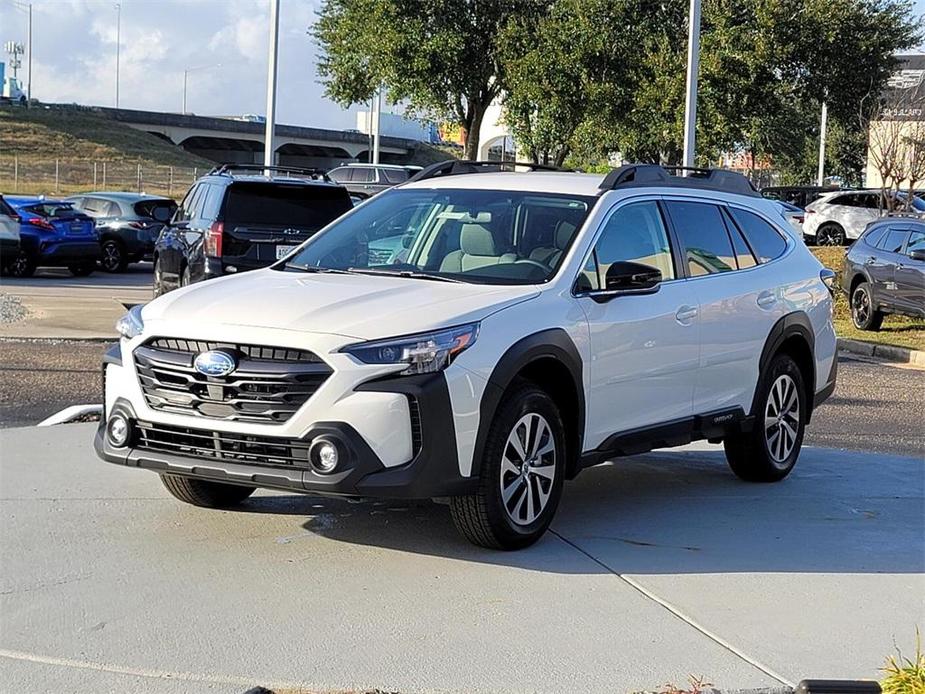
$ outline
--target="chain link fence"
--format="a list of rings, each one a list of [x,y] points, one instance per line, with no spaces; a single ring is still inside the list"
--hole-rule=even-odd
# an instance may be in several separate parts
[[[24,160],[16,156],[0,157],[0,194],[19,194],[71,195],[82,192],[99,191],[128,191],[162,195],[175,198],[182,197],[193,181],[206,172],[204,167],[181,167],[158,165],[143,162],[74,160],[68,159],[37,160],[33,159]]]

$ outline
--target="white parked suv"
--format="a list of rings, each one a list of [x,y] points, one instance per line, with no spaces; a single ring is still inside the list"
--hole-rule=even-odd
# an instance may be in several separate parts
[[[198,506],[227,507],[241,502],[258,487],[318,494],[448,500],[457,528],[475,544],[512,550],[535,542],[551,523],[566,480],[598,462],[703,438],[723,443],[732,472],[750,482],[780,481],[794,467],[811,414],[835,388],[836,342],[831,319],[833,273],[823,268],[781,216],[774,202],[761,198],[739,174],[714,170],[676,177],[653,165],[623,166],[606,176],[544,171],[501,171],[497,163],[443,162],[348,212],[276,265],[183,288],[132,309],[118,324],[122,339],[104,358],[105,413],[94,445],[106,461],[156,471],[175,497]]]
[[[820,245],[844,245],[859,238],[869,224],[886,215],[886,206],[881,202],[882,195],[880,190],[837,191],[824,195],[808,205],[805,210],[803,232],[808,242]],[[925,202],[913,195],[910,205],[910,214],[925,214]],[[905,205],[905,193],[900,192],[894,207],[898,209]]]

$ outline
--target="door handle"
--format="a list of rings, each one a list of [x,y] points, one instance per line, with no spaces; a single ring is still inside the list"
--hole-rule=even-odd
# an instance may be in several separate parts
[[[875,263],[876,262],[876,258],[872,256],[868,257],[865,263],[865,264],[870,265]]]
[[[757,303],[760,307],[765,308],[769,308],[776,304],[777,299],[774,293],[768,290],[767,290],[760,293],[757,298]]]
[[[697,315],[698,311],[697,307],[686,305],[684,305],[677,310],[676,315],[676,321],[682,325],[689,325]]]

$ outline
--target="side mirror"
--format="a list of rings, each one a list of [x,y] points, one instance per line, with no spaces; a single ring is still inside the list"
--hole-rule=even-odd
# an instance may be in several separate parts
[[[654,289],[662,282],[662,276],[660,270],[644,264],[624,261],[612,263],[606,274],[605,281],[605,291],[642,291]]]
[[[908,253],[908,257],[913,260],[921,261],[925,261],[925,249],[914,249]]]

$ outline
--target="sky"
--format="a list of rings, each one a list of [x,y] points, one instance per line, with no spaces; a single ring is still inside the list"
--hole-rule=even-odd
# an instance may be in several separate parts
[[[184,69],[188,71],[187,111],[203,115],[264,114],[268,39],[268,0],[121,0],[120,107],[181,112]],[[32,96],[42,101],[113,106],[115,98],[116,0],[33,0],[33,39],[34,43]],[[348,112],[325,98],[316,73],[317,47],[307,31],[314,22],[319,0],[281,0],[277,119],[281,123],[340,129],[356,127],[355,107]],[[27,14],[23,9],[30,0],[0,0],[0,44],[10,41],[27,42]],[[925,13],[925,0],[914,2],[917,13]]]
[[[269,24],[267,0],[121,0],[120,107],[181,112],[184,69],[188,71],[187,110],[200,115],[265,114]],[[34,45],[32,95],[41,101],[114,106],[115,97],[116,9],[114,0],[32,0]],[[314,22],[319,0],[281,0],[277,113],[277,122],[337,129],[356,128],[356,116],[324,98],[316,73],[317,47],[307,31]],[[27,42],[27,13],[22,9],[30,0],[0,0],[0,45],[8,41]],[[25,83],[25,59],[20,76]],[[5,52],[0,60],[8,62]]]

